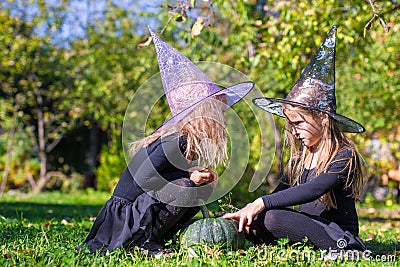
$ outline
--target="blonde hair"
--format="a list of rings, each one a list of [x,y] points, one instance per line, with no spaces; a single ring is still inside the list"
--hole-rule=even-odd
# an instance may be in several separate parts
[[[328,123],[324,125],[321,119],[322,112],[298,107],[293,107],[304,115],[311,115],[315,119],[317,123],[320,123],[323,130],[323,134],[319,145],[324,153],[321,153],[315,170],[316,176],[326,171],[329,165],[335,162],[344,160],[348,161],[343,170],[347,170],[347,177],[345,183],[345,189],[351,188],[351,193],[349,196],[357,200],[360,198],[363,187],[363,178],[362,173],[361,160],[353,141],[348,137],[343,132],[332,118],[328,116]],[[285,145],[290,147],[289,161],[285,171],[291,186],[301,183],[301,176],[305,168],[305,159],[310,156],[310,151],[298,141],[292,133],[291,126],[287,121],[285,128]],[[336,202],[332,193],[328,192],[320,198],[320,201],[324,202],[327,209],[336,208]],[[342,148],[347,148],[352,152],[350,157],[333,161],[333,159]]]
[[[174,133],[179,133],[180,136],[186,137],[187,144],[186,145],[185,157],[189,160],[196,160],[199,165],[216,168],[221,163],[226,163],[227,157],[227,139],[225,133],[225,120],[222,106],[225,107],[225,104],[223,104],[218,100],[210,98],[197,107],[188,115],[176,124],[163,127],[162,129],[153,133],[149,136],[130,144],[130,154],[133,155],[141,148],[146,147],[157,139],[164,135],[168,135]]]

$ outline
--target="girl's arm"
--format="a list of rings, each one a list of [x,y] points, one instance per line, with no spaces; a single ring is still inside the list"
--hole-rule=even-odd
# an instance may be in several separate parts
[[[282,207],[303,204],[316,200],[340,184],[342,180],[342,177],[346,177],[348,172],[349,162],[351,155],[351,151],[347,149],[342,149],[337,155],[324,173],[322,173],[310,181],[272,194],[263,196],[262,198],[265,208],[269,208]]]
[[[248,233],[254,217],[255,216],[266,208],[272,208],[290,206],[305,203],[317,199],[339,183],[339,174],[322,174],[309,182],[274,193],[258,198],[254,201],[235,213],[229,213],[222,216],[227,219],[237,219],[239,222],[239,232],[244,230]]]
[[[303,184],[298,185],[278,192],[263,196],[262,199],[264,203],[265,208],[272,208],[289,206],[307,203],[317,199],[335,187],[340,183],[340,178],[339,174],[332,174],[322,173],[312,180]]]
[[[226,213],[223,217],[227,219],[237,219],[239,222],[239,231],[245,230],[247,233],[255,216],[266,208],[282,207],[306,203],[317,199],[338,185],[341,181],[343,176],[347,175],[349,159],[349,155],[346,150],[345,153],[338,153],[338,156],[334,158],[333,162],[330,165],[325,173],[321,174],[312,180],[306,183],[279,191],[275,190],[275,192],[257,199],[240,210],[234,213]]]
[[[282,176],[280,180],[279,179],[279,184],[277,186],[271,194],[284,190],[290,188],[290,186],[286,176]]]
[[[176,136],[168,136],[163,138],[158,146],[151,151],[150,151],[146,158],[138,168],[135,174],[135,181],[144,189],[153,190],[157,190],[163,187],[170,181],[172,176],[177,176],[172,173],[165,175],[166,170],[174,166],[183,170],[188,168],[188,164],[183,154],[184,153],[181,139],[177,139]],[[186,171],[183,177],[189,178],[189,172]],[[178,170],[174,171],[178,173]]]

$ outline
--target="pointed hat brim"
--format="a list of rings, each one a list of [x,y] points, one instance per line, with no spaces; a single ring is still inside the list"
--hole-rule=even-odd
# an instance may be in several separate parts
[[[288,104],[293,106],[297,106],[326,113],[328,115],[337,122],[339,126],[344,132],[355,133],[361,133],[365,131],[365,129],[362,125],[351,119],[338,113],[334,113],[323,110],[316,108],[311,107],[303,103],[288,100],[284,99],[274,98],[266,98],[263,97],[259,98],[255,98],[252,100],[255,105],[264,110],[268,112],[281,117],[286,118],[283,112],[283,105]]]

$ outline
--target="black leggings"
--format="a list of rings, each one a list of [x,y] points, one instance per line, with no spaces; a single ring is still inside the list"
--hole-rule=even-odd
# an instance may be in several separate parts
[[[355,243],[354,248],[356,249],[363,250],[363,244],[360,244],[358,249],[358,237],[347,231],[342,230],[338,225],[318,216],[314,216],[290,209],[281,208],[283,209],[272,209],[264,211],[256,216],[250,228],[250,232],[246,236],[247,239],[256,244],[273,244],[278,238],[288,238],[290,242],[302,242],[307,237],[307,243],[313,245],[317,248],[326,249],[337,249],[339,240],[343,238],[350,244]]]

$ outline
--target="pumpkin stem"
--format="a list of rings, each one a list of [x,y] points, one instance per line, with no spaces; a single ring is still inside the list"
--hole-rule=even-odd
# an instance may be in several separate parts
[[[204,200],[200,199],[199,198],[199,202],[201,205],[199,206],[202,214],[203,218],[211,218],[211,216],[205,204]]]

